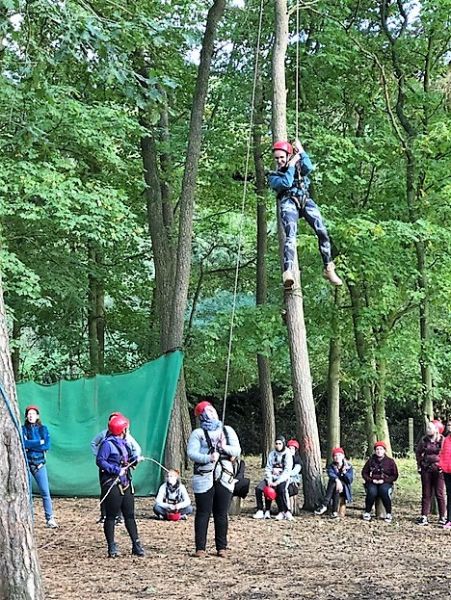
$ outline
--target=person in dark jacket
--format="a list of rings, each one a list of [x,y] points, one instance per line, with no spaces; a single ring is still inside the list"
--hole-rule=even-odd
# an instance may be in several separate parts
[[[329,478],[325,497],[321,506],[315,511],[315,515],[321,515],[325,513],[329,505],[331,505],[331,518],[338,518],[338,509],[340,497],[344,498],[345,503],[350,503],[352,500],[352,492],[351,487],[354,475],[353,468],[350,462],[345,459],[345,451],[340,447],[332,448],[332,461],[327,467],[327,474]]]
[[[132,554],[136,556],[144,556],[144,551],[140,543],[134,512],[134,491],[132,483],[130,470],[139,460],[138,456],[133,454],[132,450],[125,438],[129,423],[127,418],[120,414],[110,418],[108,426],[109,433],[101,444],[96,457],[96,463],[100,470],[101,487],[105,505],[106,517],[104,524],[104,531],[108,547],[108,556],[113,559],[120,555],[115,540],[115,522],[121,511],[125,526],[132,542]]]
[[[393,485],[398,477],[398,471],[397,466],[394,460],[386,455],[386,444],[382,441],[377,441],[374,446],[374,453],[365,464],[362,471],[362,476],[365,482],[366,495],[365,504],[365,511],[362,516],[363,520],[367,521],[371,521],[371,511],[377,497],[381,498],[384,507],[386,512],[385,521],[391,523],[392,519],[392,503],[391,499],[393,492]]]
[[[445,496],[445,485],[442,471],[439,467],[439,455],[444,439],[442,435],[444,427],[441,421],[435,420],[428,423],[426,427],[426,434],[420,441],[416,449],[416,458],[418,471],[421,475],[422,491],[421,516],[417,520],[417,524],[424,526],[429,525],[428,517],[430,513],[433,494],[435,494],[437,501],[439,512],[439,524],[444,525],[447,521],[446,517]]]
[[[273,146],[273,153],[277,168],[277,171],[270,173],[268,179],[269,186],[276,192],[279,203],[280,216],[285,235],[285,240],[283,254],[283,284],[286,289],[291,289],[294,284],[294,259],[296,246],[297,222],[300,216],[304,217],[307,222],[313,229],[318,239],[319,248],[324,266],[324,276],[334,285],[342,285],[341,279],[337,276],[331,254],[331,242],[320,212],[310,194],[310,181],[308,176],[314,168],[300,141],[296,140],[293,147],[288,141],[277,141]]]
[[[46,464],[46,453],[50,448],[50,437],[47,427],[42,424],[39,416],[40,412],[38,406],[28,406],[25,410],[25,421],[22,427],[22,433],[27,459],[27,463],[30,474],[33,476],[38,486],[42,498],[46,522],[46,526],[50,528],[57,528],[58,526],[53,513],[53,507],[50,492]]]

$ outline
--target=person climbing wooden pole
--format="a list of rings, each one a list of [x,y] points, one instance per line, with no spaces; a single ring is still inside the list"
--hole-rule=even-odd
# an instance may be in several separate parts
[[[304,508],[312,510],[319,504],[323,496],[323,487],[321,477],[321,457],[318,430],[314,404],[303,309],[302,291],[298,266],[297,252],[295,246],[293,264],[294,287],[285,291],[286,317],[290,352],[293,395],[303,468],[304,498]],[[285,59],[288,41],[288,13],[286,0],[276,0],[274,4],[275,10],[275,32],[272,63],[273,97],[272,114],[272,126],[273,142],[287,140],[286,113]],[[284,230],[279,225],[279,235],[281,250],[284,246]]]
[[[294,255],[296,250],[297,232],[297,224],[299,217],[303,217],[313,229],[318,239],[319,249],[324,265],[324,277],[334,285],[341,286],[343,281],[337,276],[331,254],[331,242],[325,225],[318,207],[311,197],[309,174],[314,169],[309,156],[305,151],[300,141],[296,140],[293,145],[284,139],[273,144],[273,154],[277,169],[269,174],[268,181],[270,186],[277,194],[281,222],[285,236],[283,251],[283,284],[285,288],[290,289],[294,286]]]

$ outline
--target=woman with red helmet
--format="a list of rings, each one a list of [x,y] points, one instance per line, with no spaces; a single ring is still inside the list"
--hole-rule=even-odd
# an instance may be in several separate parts
[[[98,433],[91,441],[91,448],[94,455],[96,457],[101,444],[109,433],[108,426],[107,428]],[[139,457],[143,454],[140,446],[127,428],[125,438],[132,451],[133,454]],[[101,513],[97,523],[103,524],[106,518],[105,507],[105,503],[100,504]],[[122,414],[119,412],[114,412],[109,415],[108,424],[112,418]],[[117,519],[117,524],[121,522],[121,518],[120,515]],[[104,496],[100,493],[100,500]]]
[[[328,483],[325,496],[322,504],[318,509],[314,511],[315,515],[323,515],[331,504],[331,518],[338,519],[338,507],[341,496],[347,504],[352,501],[352,492],[351,488],[354,474],[352,464],[346,459],[344,450],[340,447],[332,448],[332,461],[327,467]]]
[[[47,427],[43,425],[40,419],[40,412],[38,407],[34,405],[26,406],[25,413],[25,421],[22,427],[22,432],[29,470],[37,484],[42,498],[47,527],[52,528],[57,528],[58,526],[53,513],[53,507],[50,492],[46,464],[46,453],[50,448],[50,437]]]
[[[197,404],[194,410],[195,415],[199,420],[200,426],[193,431],[188,442],[187,452],[188,456],[194,463],[194,471],[192,485],[196,500],[195,529],[195,557],[202,558],[206,556],[206,548],[208,525],[211,514],[213,514],[215,531],[215,541],[217,556],[223,558],[227,557],[228,512],[234,488],[237,462],[241,452],[238,436],[232,427],[223,425],[219,419],[216,411],[209,401],[204,401]]]
[[[445,525],[447,521],[446,516],[445,493],[445,484],[442,471],[439,467],[439,455],[442,447],[444,426],[442,422],[438,420],[430,421],[426,426],[426,434],[419,442],[416,449],[416,458],[418,471],[421,477],[422,491],[421,515],[417,520],[417,524],[423,526],[427,526],[429,522],[428,518],[431,508],[433,494],[436,498],[439,511],[439,524]]]
[[[314,168],[300,141],[296,140],[293,147],[288,141],[276,141],[273,146],[273,153],[277,168],[276,172],[270,172],[268,180],[270,187],[276,192],[279,203],[280,216],[285,235],[285,240],[283,252],[283,284],[286,289],[291,289],[295,283],[293,270],[296,245],[297,223],[301,215],[313,229],[318,239],[319,249],[324,265],[324,276],[334,285],[342,285],[341,279],[337,276],[331,254],[331,244],[329,236],[318,207],[311,197],[309,188],[311,183],[308,176]]]
[[[139,458],[126,441],[126,432],[129,427],[129,420],[124,416],[118,413],[109,420],[108,429],[109,433],[101,444],[97,454],[96,462],[100,471],[100,479],[105,506],[106,516],[104,524],[104,531],[108,547],[108,556],[115,559],[119,554],[118,548],[115,542],[115,526],[117,517],[122,513],[125,526],[132,542],[132,554],[136,556],[144,556],[144,551],[140,543],[134,513],[134,492],[131,475],[130,468],[138,462]]]
[[[287,447],[285,437],[281,435],[277,435],[275,442],[275,448],[270,452],[265,469],[265,478],[256,486],[255,490],[257,510],[253,517],[256,519],[268,519],[271,517],[270,510],[272,500],[275,499],[278,507],[279,512],[276,518],[278,520],[286,519],[292,520],[292,515],[288,505],[289,500],[288,495],[288,485],[291,473],[293,469],[293,460],[291,451]],[[268,493],[268,487],[276,492],[275,497]],[[262,505],[265,498],[265,507]]]
[[[290,451],[292,455],[293,463],[293,468],[291,472],[288,487],[288,493],[289,497],[297,496],[298,495],[301,483],[301,477],[302,465],[300,456],[299,452],[300,448],[299,442],[295,439],[290,439],[287,443],[287,447]]]

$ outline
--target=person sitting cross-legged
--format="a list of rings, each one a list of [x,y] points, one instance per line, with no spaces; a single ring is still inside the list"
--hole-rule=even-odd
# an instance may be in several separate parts
[[[327,467],[327,473],[329,478],[325,496],[322,505],[318,509],[314,511],[315,515],[321,515],[325,513],[330,505],[332,510],[331,514],[331,518],[338,518],[338,508],[341,496],[347,504],[352,501],[352,492],[351,487],[353,479],[353,468],[350,462],[346,460],[344,450],[340,447],[332,448],[332,461]]]
[[[371,521],[371,512],[376,499],[380,497],[386,512],[385,521],[390,523],[392,520],[392,503],[393,485],[398,477],[398,471],[397,466],[394,460],[386,455],[386,444],[382,441],[377,441],[374,445],[374,453],[365,464],[362,471],[362,476],[365,482],[366,495],[365,504],[365,510],[362,516],[363,520],[367,521]]]
[[[167,472],[165,482],[160,486],[153,509],[155,514],[161,519],[172,520],[186,519],[188,515],[192,514],[193,508],[191,505],[191,501],[185,486],[180,482],[180,474],[178,470],[172,469]]]

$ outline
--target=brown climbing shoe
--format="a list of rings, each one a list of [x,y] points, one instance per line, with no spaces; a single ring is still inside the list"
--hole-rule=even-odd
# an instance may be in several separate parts
[[[217,556],[221,558],[228,558],[227,550],[226,549],[222,549],[217,551]]]
[[[338,276],[335,271],[335,266],[333,262],[330,262],[326,267],[324,270],[323,274],[325,278],[329,280],[329,282],[336,286],[341,286],[343,283],[341,279]]]
[[[207,554],[205,550],[196,550],[196,551],[192,556],[196,558],[206,558],[207,556]]]
[[[283,272],[283,285],[285,289],[290,289],[293,287],[294,283],[294,276],[292,271],[288,270],[287,270]]]

